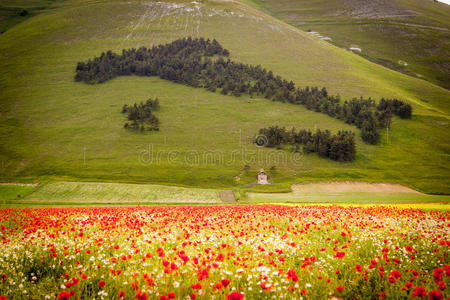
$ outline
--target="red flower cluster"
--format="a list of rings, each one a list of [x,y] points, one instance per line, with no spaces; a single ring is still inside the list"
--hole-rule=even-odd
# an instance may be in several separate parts
[[[448,299],[450,274],[449,255],[450,212],[378,207],[299,206],[255,205],[230,206],[104,207],[29,209],[0,209],[0,240],[2,247],[0,258],[0,300],[35,297],[43,298],[42,292],[48,288],[52,298],[65,299],[82,299],[93,296],[122,299],[223,299],[265,298],[296,299],[302,297],[310,299],[350,299],[357,296],[386,299],[395,298]],[[29,261],[35,268],[46,272],[30,271]]]

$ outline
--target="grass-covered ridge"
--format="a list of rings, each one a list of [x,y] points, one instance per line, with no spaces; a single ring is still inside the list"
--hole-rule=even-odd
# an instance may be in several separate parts
[[[388,70],[332,45],[319,41],[300,31],[239,2],[192,2],[87,1],[69,0],[61,7],[31,18],[0,35],[0,85],[2,92],[0,96],[0,136],[1,181],[55,179],[62,180],[145,182],[211,187],[225,187],[245,185],[255,181],[256,171],[262,167],[267,170],[275,164],[269,161],[247,162],[241,154],[230,160],[234,151],[242,149],[255,150],[251,138],[258,129],[270,124],[309,129],[353,130],[352,126],[299,106],[268,101],[260,98],[230,97],[165,81],[154,77],[120,77],[96,86],[73,82],[76,63],[110,49],[118,53],[123,49],[156,45],[186,36],[217,38],[231,54],[233,60],[256,65],[261,64],[300,86],[327,86],[331,94],[340,94],[344,99],[363,94],[378,99],[387,95],[405,100],[413,106],[414,114],[410,121],[394,117],[388,141],[383,131],[379,147],[365,145],[360,139],[356,140],[357,156],[355,161],[346,165],[310,155],[304,157],[300,164],[279,163],[270,175],[277,187],[307,180],[353,179],[401,182],[427,192],[449,193],[448,156],[450,147],[447,136],[450,93],[435,85]],[[124,103],[138,102],[150,98],[165,99],[157,118],[161,120],[160,133],[137,135],[124,129],[120,110]],[[229,164],[221,163],[221,158],[206,163],[189,159],[192,152],[201,154],[211,150],[218,151]],[[149,148],[162,154],[159,162],[139,159]],[[179,151],[175,164],[168,161],[168,151]],[[250,171],[239,175],[246,164],[250,164]],[[269,148],[262,153],[273,153]],[[237,174],[241,180],[235,181]]]
[[[369,60],[397,71],[438,84],[446,88],[450,88],[450,70],[447,62],[450,54],[449,40],[450,24],[450,5],[436,1],[410,0],[381,0],[377,1],[363,0],[347,0],[343,1],[333,0],[326,1],[316,0],[245,0],[245,1],[282,20],[309,33],[314,38],[321,39],[343,48],[348,49]]]

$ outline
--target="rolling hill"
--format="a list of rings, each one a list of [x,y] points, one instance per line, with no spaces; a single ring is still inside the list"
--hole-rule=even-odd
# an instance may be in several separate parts
[[[311,34],[345,49],[352,49],[356,53],[372,61],[397,71],[438,84],[448,89],[450,88],[450,66],[448,60],[450,53],[450,5],[429,0],[333,0],[329,1],[317,0],[247,0],[251,4],[276,17]]]
[[[108,181],[148,183],[206,187],[244,187],[255,181],[256,171],[262,167],[268,170],[274,185],[255,189],[287,190],[292,183],[314,180],[346,180],[399,182],[416,188],[424,192],[449,194],[449,91],[432,83],[390,70],[302,31],[243,2],[233,1],[171,1],[165,2],[133,1],[65,0],[10,28],[0,35],[0,137],[1,181]],[[370,146],[357,139],[357,159],[350,163],[338,163],[308,153],[294,159],[273,149],[259,149],[251,141],[259,128],[272,125],[311,129],[359,130],[343,122],[296,105],[269,101],[263,98],[233,97],[174,83],[155,77],[124,76],[101,84],[91,85],[73,81],[77,62],[84,61],[108,50],[119,53],[125,48],[158,45],[185,36],[215,38],[230,51],[232,60],[265,67],[286,78],[292,79],[298,86],[326,86],[329,91],[347,99],[351,97],[397,97],[411,104],[414,110],[412,120],[394,119],[388,138],[383,134],[380,145]],[[156,98],[160,100],[160,131],[140,134],[123,129],[124,117],[121,113],[122,105]]]

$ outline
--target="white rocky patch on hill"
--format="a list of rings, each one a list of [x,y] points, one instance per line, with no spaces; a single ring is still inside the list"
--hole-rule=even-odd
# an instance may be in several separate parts
[[[164,30],[168,28],[175,29],[182,31],[184,36],[201,37],[201,24],[209,18],[213,20],[216,18],[247,18],[261,25],[262,30],[268,29],[274,31],[284,34],[283,29],[277,24],[271,24],[263,22],[263,18],[256,13],[247,13],[245,6],[239,7],[225,8],[211,7],[207,4],[195,1],[182,3],[164,2],[160,1],[154,2],[142,2],[142,7],[137,14],[133,16],[134,21],[131,21],[127,27],[128,31],[125,36],[124,41],[131,39],[137,39],[144,36],[147,37],[152,37],[152,31]],[[131,3],[125,2],[124,4],[132,5]]]

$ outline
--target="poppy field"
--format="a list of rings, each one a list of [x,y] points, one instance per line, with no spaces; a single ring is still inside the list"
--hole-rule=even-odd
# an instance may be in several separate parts
[[[450,212],[377,206],[371,207],[248,205],[221,206],[92,207],[0,209],[0,299],[249,299],[409,299],[449,299],[450,269],[449,248]]]

